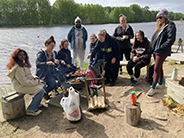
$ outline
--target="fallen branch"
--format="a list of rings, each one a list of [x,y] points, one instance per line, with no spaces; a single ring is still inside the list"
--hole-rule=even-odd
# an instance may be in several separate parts
[[[143,131],[139,130],[138,131],[139,138],[143,137],[142,136],[142,132]]]
[[[148,125],[145,126],[151,130],[155,129],[153,128],[152,128]]]
[[[169,119],[166,124],[163,126],[166,126],[170,121]]]
[[[161,118],[153,116],[149,114],[147,114],[151,117],[159,120],[165,121],[169,120],[166,118]]]
[[[137,100],[139,97],[142,93],[143,92],[139,92],[137,95]]]
[[[72,128],[67,128],[64,130],[69,130],[76,129],[76,127],[70,127]]]
[[[149,103],[159,103],[160,101],[161,100],[156,100],[151,102],[146,102]]]
[[[126,138],[128,138],[125,134],[123,131],[123,136]]]
[[[12,131],[15,132],[19,129],[19,126],[18,126]]]

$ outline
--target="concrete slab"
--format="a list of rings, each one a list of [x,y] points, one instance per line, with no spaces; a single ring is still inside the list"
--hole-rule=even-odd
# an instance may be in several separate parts
[[[178,45],[173,45],[172,48],[172,52],[175,52],[173,53],[171,53],[171,56],[168,56],[166,60],[174,60],[178,63],[180,64],[184,64],[184,52],[183,54],[180,48],[177,53],[175,53],[177,51],[178,47]]]
[[[173,99],[177,102],[181,104],[184,104],[184,87],[183,86],[179,84],[179,80],[175,81],[171,80],[170,78],[166,78],[166,83],[167,91],[167,95],[171,96],[172,98]]]

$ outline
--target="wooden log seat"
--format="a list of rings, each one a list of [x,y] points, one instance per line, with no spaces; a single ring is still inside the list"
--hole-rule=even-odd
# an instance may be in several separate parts
[[[8,120],[13,119],[19,118],[20,117],[24,115],[25,115],[25,107],[24,94],[23,94],[16,92],[11,92],[13,93],[9,93],[9,94],[4,96],[1,98],[2,110],[3,115],[4,119]]]
[[[128,102],[124,104],[125,117],[125,121],[129,124],[133,126],[135,126],[140,122],[141,116],[141,111],[140,104],[138,101],[135,106],[133,104],[132,106],[130,102]]]

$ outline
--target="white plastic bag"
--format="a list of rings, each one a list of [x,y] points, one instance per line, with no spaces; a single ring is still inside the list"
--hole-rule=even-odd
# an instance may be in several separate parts
[[[63,97],[60,102],[60,104],[63,108],[63,110],[64,110],[69,121],[77,121],[81,119],[81,113],[79,105],[80,107],[80,103],[79,94],[75,92],[74,88],[72,87],[70,87],[69,90],[69,96],[67,97]]]

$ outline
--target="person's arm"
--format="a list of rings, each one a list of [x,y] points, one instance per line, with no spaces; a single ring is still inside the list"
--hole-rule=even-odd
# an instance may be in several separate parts
[[[113,38],[111,38],[111,41],[113,41],[112,44],[112,51],[113,57],[111,62],[114,63],[115,63],[119,55],[119,45],[117,40]]]
[[[121,37],[119,36],[118,36],[117,32],[118,26],[115,30],[113,36],[117,39],[115,40],[121,41]]]
[[[38,84],[40,82],[35,79],[33,78],[35,77],[29,78],[31,79],[26,78],[25,73],[25,68],[21,67],[18,67],[15,72],[15,77],[21,85],[26,86],[34,86]]]
[[[133,61],[134,56],[136,56],[135,46],[135,42],[134,42],[132,47],[131,54],[131,58]]]
[[[73,27],[69,30],[67,37],[67,41],[68,40],[70,44],[71,42],[72,35],[71,37],[72,33],[72,29]]]
[[[95,46],[92,52],[90,53],[92,57],[95,57],[96,53],[100,50],[101,46],[101,42],[99,41],[98,41]]]
[[[69,50],[69,64],[72,65],[72,61],[71,52]]]
[[[88,37],[88,34],[86,29],[84,28],[85,35],[84,36],[84,42],[86,42]]]
[[[134,37],[134,33],[132,28],[129,24],[129,34],[128,35],[129,39],[132,39]]]
[[[141,59],[146,58],[150,58],[150,52],[149,54],[150,49],[149,51],[150,45],[150,43],[147,39],[147,42],[145,46],[145,50],[144,54],[139,57]]]
[[[169,27],[166,28],[167,30],[166,29],[167,33],[167,39],[160,47],[160,49],[163,49],[167,47],[171,47],[175,41],[176,37],[176,28],[174,23],[171,24],[167,26]]]
[[[36,67],[39,68],[46,67],[47,65],[47,61],[43,51],[39,51],[41,52],[38,52],[36,62]]]

